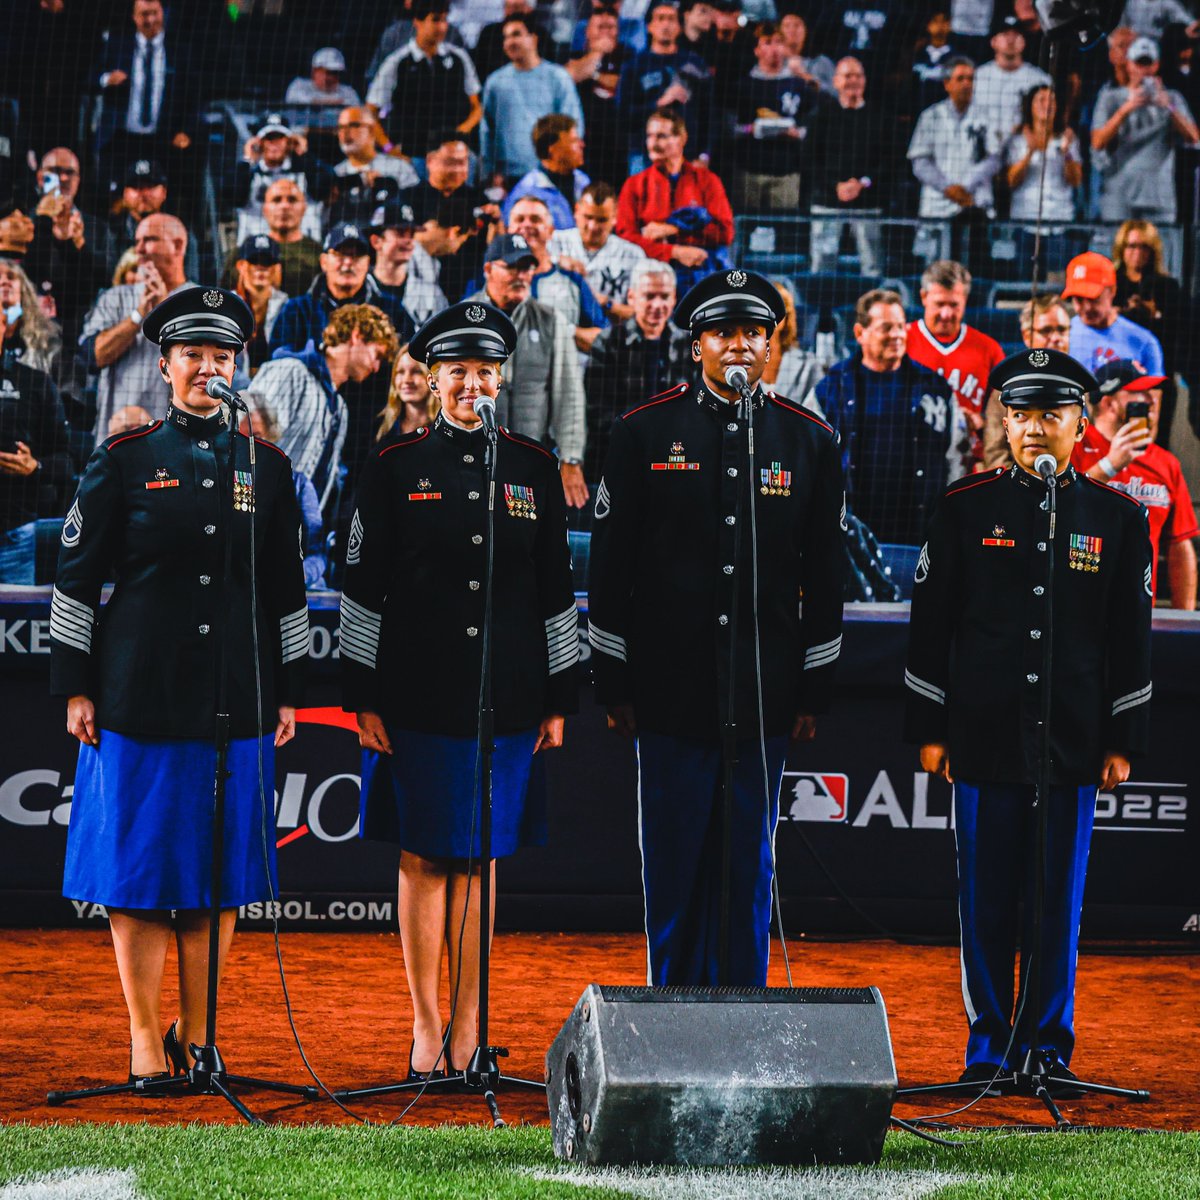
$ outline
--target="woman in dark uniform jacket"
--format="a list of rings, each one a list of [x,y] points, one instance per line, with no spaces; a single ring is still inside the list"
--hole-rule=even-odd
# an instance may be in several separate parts
[[[273,446],[237,435],[233,479],[229,475],[231,435],[226,412],[204,390],[209,378],[232,379],[237,354],[253,331],[253,316],[234,293],[192,286],[169,297],[145,318],[144,335],[162,346],[160,367],[171,396],[162,421],[107,440],[93,452],[66,520],[51,611],[51,691],[67,699],[67,728],[81,743],[66,853],[64,895],[106,905],[132,1031],[130,1081],[191,1065],[188,1044],[204,1042],[219,638],[225,637],[231,738],[224,847],[221,959],[231,942],[237,906],[274,895],[273,750],[293,737],[300,669],[308,649],[299,517],[288,458]],[[178,1016],[163,1038],[160,997],[166,953],[174,932],[181,984]],[[251,622],[250,531],[256,550],[257,645],[261,674],[261,709],[256,702],[255,639]],[[105,608],[98,607],[102,585],[115,577],[116,587]],[[225,538],[232,533],[231,571],[225,572]]]
[[[362,835],[400,842],[399,919],[407,976],[416,1014],[409,1075],[463,1070],[477,1043],[479,879],[468,882],[467,861],[478,872],[480,850],[476,748],[484,617],[487,518],[486,435],[473,406],[480,396],[495,397],[517,334],[505,314],[487,304],[463,302],[433,317],[414,337],[408,353],[429,366],[429,382],[443,406],[432,424],[384,444],[371,464],[350,529],[341,615],[344,709],[357,714],[364,755]],[[540,444],[500,428],[497,438],[493,578],[493,693],[497,732],[493,776],[493,859],[545,840],[544,820],[525,799],[535,752],[561,745],[564,715],[577,707],[577,618],[571,578],[563,493],[556,459]],[[449,950],[450,995],[458,998],[447,1036],[438,1008],[443,943]],[[429,633],[429,611],[439,613],[439,628]]]

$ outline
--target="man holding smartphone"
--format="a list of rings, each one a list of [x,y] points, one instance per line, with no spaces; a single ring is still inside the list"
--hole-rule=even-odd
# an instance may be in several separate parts
[[[1076,469],[1137,499],[1148,509],[1152,556],[1152,588],[1157,595],[1157,569],[1161,543],[1166,542],[1171,605],[1176,609],[1195,610],[1197,589],[1197,558],[1194,540],[1200,534],[1190,494],[1179,459],[1156,442],[1164,376],[1147,374],[1135,360],[1117,360],[1102,367],[1096,374],[1100,392],[1092,413],[1092,421],[1071,456]]]

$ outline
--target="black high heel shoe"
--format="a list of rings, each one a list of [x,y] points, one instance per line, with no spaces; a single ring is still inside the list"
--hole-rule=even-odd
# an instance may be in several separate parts
[[[166,1058],[173,1075],[185,1075],[189,1073],[189,1068],[186,1051],[179,1041],[176,1030],[177,1022],[173,1022],[163,1038],[163,1047]]]
[[[413,1069],[412,1060],[415,1041],[410,1044],[410,1050],[406,1082],[413,1083],[421,1083],[444,1079],[447,1072],[437,1068],[427,1072],[419,1072]]]
[[[128,1083],[132,1085],[141,1084],[151,1084],[163,1082],[173,1077],[171,1069],[149,1074],[135,1074],[132,1069],[133,1049],[131,1040],[130,1045],[130,1068],[128,1076]],[[148,1094],[140,1091],[134,1094]]]

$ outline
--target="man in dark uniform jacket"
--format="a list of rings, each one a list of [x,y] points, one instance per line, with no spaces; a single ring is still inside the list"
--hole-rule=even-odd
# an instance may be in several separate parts
[[[217,638],[227,632],[226,660],[232,737],[245,738],[276,728],[279,706],[296,706],[308,647],[308,610],[298,558],[302,557],[303,533],[288,457],[269,443],[236,435],[234,473],[230,480],[230,430],[225,407],[206,418],[169,405],[164,418],[135,431],[111,437],[95,449],[62,529],[62,547],[51,609],[51,689],[54,696],[91,696],[103,728],[126,734],[165,738],[212,736],[217,705]],[[229,321],[228,336],[250,337],[254,319],[240,298],[223,290],[191,287],[159,305],[143,331],[155,341],[172,320],[192,323],[199,342]],[[253,529],[257,561],[258,639],[263,708],[256,713],[255,650],[250,622],[226,616],[256,611],[251,603],[250,538]],[[108,604],[99,609],[100,588],[115,577],[119,585]],[[231,571],[225,572],[225,538],[232,532]],[[172,656],[165,661],[158,645],[164,638],[172,643]],[[197,321],[196,306],[210,310]]]
[[[821,419],[760,387],[771,332],[785,314],[777,290],[762,276],[735,270],[711,275],[684,297],[673,319],[691,332],[691,355],[703,372],[698,385],[684,384],[637,406],[616,421],[595,507],[590,570],[589,631],[598,699],[608,708],[610,728],[638,739],[640,817],[651,983],[763,985],[766,977],[778,795],[788,738],[812,738],[815,714],[827,708],[841,640],[843,490],[837,436]],[[718,979],[723,817],[722,729],[732,722],[738,742],[732,807],[728,961],[724,979]],[[745,370],[753,415],[753,477],[745,404],[724,374],[735,365]],[[736,638],[736,697],[730,710],[730,638]]]
[[[1146,510],[1135,500],[1074,472],[1069,459],[1087,424],[1082,402],[1097,384],[1084,368],[1059,350],[1022,350],[994,368],[988,389],[1000,391],[1014,465],[952,483],[933,515],[915,574],[907,671],[906,740],[921,746],[921,766],[954,782],[964,999],[970,1028],[962,1082],[985,1084],[1023,1066],[1028,1051],[1041,1052],[1049,1069],[1051,1096],[1078,1095],[1068,1068],[1074,1044],[1073,1010],[1078,934],[1097,786],[1111,789],[1128,779],[1131,758],[1146,751],[1149,733],[1151,570]],[[1025,885],[1041,747],[1042,686],[1051,627],[1053,632],[1053,677],[1049,729],[1051,766],[1040,996],[1027,998],[1039,1015],[1037,1046],[1023,1045],[1023,1023],[1013,1034],[1013,968],[1018,900]],[[1057,511],[1052,523],[1047,507],[1047,487],[1034,462],[1047,454],[1056,464]],[[1029,946],[1030,913],[1027,905],[1021,947]]]

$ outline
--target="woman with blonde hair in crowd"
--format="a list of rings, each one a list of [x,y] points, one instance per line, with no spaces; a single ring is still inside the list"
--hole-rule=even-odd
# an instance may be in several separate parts
[[[804,349],[799,343],[799,324],[794,298],[787,284],[775,279],[773,283],[782,298],[786,312],[785,319],[777,325],[769,343],[769,352],[762,378],[762,384],[780,396],[802,402],[825,374],[826,369],[814,352]]]
[[[431,424],[440,411],[440,401],[428,385],[428,369],[409,355],[407,344],[401,344],[394,362],[387,403],[379,415],[380,421],[375,437],[377,442],[389,436],[409,433]]]
[[[0,302],[3,351],[14,353],[17,359],[30,368],[55,376],[62,345],[61,328],[42,309],[37,292],[21,266],[9,260],[0,260]]]
[[[139,262],[136,251],[133,247],[129,247],[120,257],[114,270],[112,281],[114,287],[135,283],[139,281],[138,276]]]
[[[1162,238],[1155,225],[1145,219],[1128,219],[1119,226],[1113,242],[1112,255],[1117,281],[1115,301],[1122,315],[1152,331],[1162,344],[1166,380],[1164,384],[1159,426],[1159,442],[1165,446],[1168,441],[1176,400],[1175,372],[1181,372],[1190,380],[1187,333],[1190,326],[1191,306],[1179,282],[1165,270]]]

